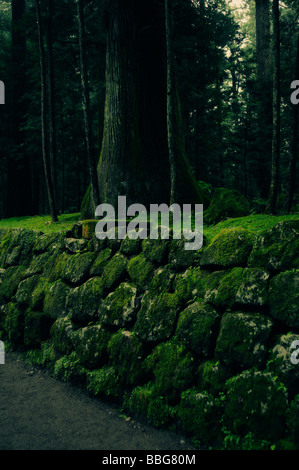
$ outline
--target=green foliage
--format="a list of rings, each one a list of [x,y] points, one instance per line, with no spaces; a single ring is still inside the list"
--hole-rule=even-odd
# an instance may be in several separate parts
[[[114,368],[107,365],[98,370],[87,371],[86,375],[87,383],[87,390],[95,396],[109,398],[114,399],[118,399],[121,393],[121,389],[118,377],[116,372]]]

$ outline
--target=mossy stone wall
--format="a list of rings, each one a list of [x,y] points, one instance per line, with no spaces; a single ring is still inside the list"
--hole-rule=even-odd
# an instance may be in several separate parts
[[[73,230],[50,235],[26,230],[0,230],[0,338],[9,341],[37,363],[49,367],[56,377],[85,384],[87,390],[94,395],[116,401],[128,412],[144,418],[153,425],[178,427],[205,446],[220,447],[250,442],[257,447],[261,445],[289,448],[299,448],[299,364],[291,360],[295,342],[299,340],[299,247],[298,242],[299,220],[279,224],[270,230],[257,234],[240,228],[224,229],[208,245],[196,252],[184,251],[184,244],[177,240],[149,240],[142,242],[130,240],[97,240],[92,234],[94,227],[88,228],[89,222],[74,225]]]

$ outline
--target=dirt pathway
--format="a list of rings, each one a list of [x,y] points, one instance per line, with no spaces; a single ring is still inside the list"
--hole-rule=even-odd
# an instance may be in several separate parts
[[[126,421],[117,409],[89,396],[78,388],[54,379],[46,372],[34,369],[20,359],[13,353],[7,353],[5,365],[0,365],[0,450],[187,450],[192,448],[186,439],[182,436],[155,429],[131,419]]]

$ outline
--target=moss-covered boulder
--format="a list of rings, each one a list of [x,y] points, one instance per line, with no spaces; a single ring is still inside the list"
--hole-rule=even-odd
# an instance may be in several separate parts
[[[87,251],[88,240],[84,239],[70,238],[65,238],[64,241],[64,245],[67,252],[71,254],[74,254],[82,252]]]
[[[217,271],[212,272],[208,278],[206,291],[204,295],[205,301],[217,307],[227,307],[225,308],[236,306],[259,307],[266,305],[268,300],[268,290],[269,274],[263,270],[252,268],[244,268],[236,267],[229,270]]]
[[[288,388],[292,395],[298,391],[299,379],[299,335],[290,333],[285,335],[280,335],[276,343],[271,352],[269,366],[271,370]]]
[[[61,353],[65,355],[69,354],[74,350],[73,339],[74,327],[69,317],[61,317],[56,320],[51,327],[50,332],[50,336],[53,342],[55,349]]]
[[[43,311],[51,317],[51,318],[56,319],[66,315],[66,299],[70,291],[70,289],[66,284],[61,281],[57,281],[52,284],[49,284],[45,290],[43,305]]]
[[[181,392],[189,388],[193,381],[195,373],[195,361],[191,352],[184,346],[178,343],[177,339],[173,338],[172,340],[162,343],[155,347],[151,354],[146,358],[145,365],[147,372],[152,375],[152,381],[158,394],[167,397],[168,402],[173,404],[179,400]]]
[[[156,295],[165,292],[172,292],[173,286],[173,282],[175,278],[175,274],[172,270],[171,265],[166,265],[157,268],[154,272],[154,274],[150,283],[148,289],[153,295]]]
[[[62,280],[74,284],[78,284],[83,282],[88,279],[89,271],[94,261],[95,257],[93,253],[88,252],[84,253],[72,255],[68,255],[64,258],[63,262],[62,271]]]
[[[86,375],[87,383],[87,389],[93,396],[103,398],[107,398],[115,400],[119,399],[121,395],[121,387],[116,371],[114,367],[107,365],[105,365],[99,369],[88,371]]]
[[[127,283],[122,283],[102,301],[99,310],[99,321],[104,325],[108,325],[111,327],[121,328],[132,323],[135,319],[137,310],[139,306],[140,302],[137,296],[137,288]]]
[[[42,253],[47,251],[47,252],[51,254],[57,251],[58,250],[62,250],[64,247],[64,241],[66,233],[63,231],[59,232],[56,232],[44,234],[40,234],[37,238],[34,244],[33,249],[33,253],[41,254]]]
[[[167,259],[169,240],[167,239],[157,238],[159,239],[146,239],[142,241],[142,248],[145,258],[152,262],[154,262],[160,264],[167,260]]]
[[[195,299],[203,299],[208,285],[208,280],[210,276],[209,271],[202,270],[200,267],[190,267],[184,272],[176,275],[173,285],[175,291],[183,303],[189,302]]]
[[[178,417],[181,423],[183,429],[187,434],[191,435],[203,444],[205,445],[218,444],[221,440],[221,423],[222,409],[221,402],[206,392],[202,393],[192,387],[191,389],[184,391],[182,394],[180,403],[178,407]]]
[[[269,295],[270,315],[290,328],[299,328],[299,311],[298,307],[299,303],[299,270],[293,270],[281,273],[271,279],[269,290]]]
[[[282,271],[294,268],[299,268],[299,219],[287,221],[279,222],[276,226],[257,235],[248,262],[249,266],[265,268],[266,270],[275,271]]]
[[[141,304],[141,308],[137,315],[137,319],[134,330],[141,339],[146,342],[152,342],[163,341],[170,338],[171,335],[174,331],[178,312],[180,304],[179,298],[177,294],[163,293],[153,297],[151,293],[147,292],[143,297]]]
[[[93,276],[98,276],[102,275],[103,272],[105,267],[108,263],[111,258],[112,254],[112,250],[109,248],[105,248],[107,249],[102,250],[98,253],[96,258],[93,263],[90,269],[90,275]]]
[[[254,238],[254,233],[240,227],[234,228],[222,229],[213,239],[209,245],[203,251],[200,263],[201,267],[210,267],[208,268],[219,267],[246,266],[248,258],[252,249]]]
[[[29,276],[40,274],[42,273],[47,262],[50,256],[51,255],[47,252],[37,255],[33,255],[32,261],[26,271],[26,275]]]
[[[34,288],[34,289],[31,294],[30,303],[30,307],[34,310],[42,311],[43,309],[43,304],[46,292],[50,285],[51,285],[48,280],[42,276],[39,276],[38,281]]]
[[[195,302],[187,307],[186,309],[179,314],[176,331],[176,335],[180,343],[186,346],[190,350],[200,356],[207,357],[211,355],[214,351],[221,316],[210,306],[202,302]]]
[[[256,313],[248,313],[234,312],[232,313],[226,313],[223,317],[221,323],[220,332],[217,340],[215,354],[220,361],[232,369],[239,370],[254,367],[258,368],[264,365],[267,355],[267,346],[269,337],[274,323],[266,316]]]
[[[127,270],[128,273],[133,282],[142,290],[145,291],[148,287],[153,277],[155,267],[152,262],[148,261],[143,254],[139,254],[131,259],[128,263]]]
[[[32,292],[33,292],[39,280],[39,276],[38,275],[34,275],[21,281],[18,287],[15,297],[18,303],[23,304],[30,305],[31,301]]]
[[[126,271],[127,261],[126,257],[120,253],[116,253],[110,260],[105,267],[102,275],[103,285],[106,290],[112,289],[117,283],[121,283],[124,280]]]
[[[250,209],[250,205],[246,198],[240,192],[236,190],[232,190],[224,188],[217,188],[214,192],[211,202],[208,208],[204,213],[204,223],[212,224],[216,224],[222,220],[229,218],[235,218],[249,215]]]
[[[107,350],[108,343],[112,335],[101,325],[98,324],[89,326],[79,329],[73,333],[72,340],[75,350],[80,362],[83,366],[91,369],[95,369],[101,366],[106,362],[108,357]]]
[[[15,294],[20,283],[25,277],[26,267],[21,265],[19,266],[13,266],[6,269],[4,273],[2,278],[2,282],[0,285],[0,305],[10,301]]]
[[[190,242],[183,237],[180,239],[171,239],[169,245],[169,250],[168,263],[172,265],[173,269],[180,271],[186,269],[191,266],[195,266],[198,265],[200,259],[202,254],[202,249],[198,250],[187,250],[185,245],[186,241],[188,243]]]
[[[17,303],[11,302],[5,305],[3,311],[2,309],[2,314],[4,314],[4,319],[3,324],[5,332],[8,338],[13,344],[20,345],[24,344],[24,311]]]
[[[111,337],[108,346],[108,351],[110,362],[117,372],[121,384],[125,386],[136,385],[143,382],[144,376],[143,362],[145,355],[145,347],[135,333],[124,329],[121,329]]]
[[[225,383],[232,375],[232,373],[230,369],[218,360],[213,359],[202,362],[199,366],[197,372],[197,387],[199,391],[206,392],[215,396],[219,395],[219,393],[223,392]]]
[[[251,432],[259,439],[265,439],[266,435],[268,440],[274,442],[284,435],[286,414],[288,404],[286,391],[271,373],[250,370],[246,370],[241,374],[230,379],[226,383],[227,396],[223,418],[224,425],[234,434],[244,436]]]
[[[20,265],[27,266],[31,263],[33,248],[37,240],[41,234],[41,232],[24,229],[14,229],[11,233],[9,244],[7,250],[6,262],[9,265],[14,265],[18,264]]]
[[[53,323],[53,319],[49,317],[46,313],[34,311],[29,308],[25,311],[24,330],[24,343],[26,347],[31,348],[36,348],[40,347],[42,342],[50,338],[50,330]]]
[[[66,312],[75,323],[82,324],[92,321],[96,321],[98,318],[98,311],[104,294],[103,280],[98,277],[90,279],[85,283],[80,286],[71,289],[66,299],[66,303],[65,308]]]
[[[141,247],[142,242],[140,238],[134,239],[132,239],[127,236],[126,238],[122,240],[120,248],[120,251],[127,256],[139,254],[140,253],[142,248]]]

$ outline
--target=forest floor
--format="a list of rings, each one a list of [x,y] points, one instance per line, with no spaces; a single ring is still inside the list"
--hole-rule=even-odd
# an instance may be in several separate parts
[[[129,417],[122,415],[118,408],[107,403],[102,402],[90,396],[78,387],[55,379],[46,371],[34,368],[22,360],[16,352],[8,352],[5,358],[5,364],[0,365],[0,450],[122,450],[129,451],[150,450],[154,451],[165,450],[192,450],[192,446],[184,436],[167,431],[159,430]]]

